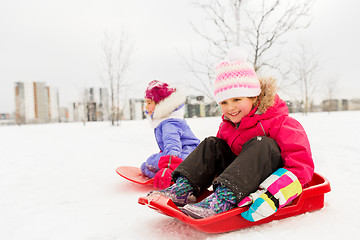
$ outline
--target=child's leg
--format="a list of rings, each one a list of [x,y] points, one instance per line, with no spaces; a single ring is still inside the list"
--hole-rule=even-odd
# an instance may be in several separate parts
[[[218,185],[222,185],[227,187],[235,194],[238,203],[242,199],[258,189],[258,186],[271,174],[281,167],[282,167],[282,160],[280,150],[275,140],[268,137],[260,136],[262,137],[255,137],[244,144],[242,151],[235,159],[222,173],[213,184]]]
[[[146,196],[150,199],[150,201],[153,196],[161,195],[166,197],[172,200],[175,205],[179,206],[183,206],[186,204],[190,203],[194,203],[196,202],[196,198],[193,193],[194,193],[193,188],[187,179],[181,176],[176,180],[174,184],[163,190],[152,191]]]
[[[193,187],[195,192],[195,196],[199,196],[200,193],[211,185],[215,177],[219,175],[232,163],[236,156],[231,150],[227,143],[223,140],[219,138],[215,137],[209,137],[202,141],[199,145],[173,172],[173,179],[176,180],[180,176],[187,178]]]
[[[275,171],[282,165],[282,161],[279,147],[273,139],[266,137],[256,137],[244,144],[242,151],[235,159],[214,182],[214,186],[215,192],[200,202],[195,204],[188,204],[181,210],[185,213],[195,218],[205,218],[234,208],[240,200],[256,190],[262,181]]]
[[[212,183],[215,177],[221,174],[222,171],[234,160],[236,156],[231,150],[227,143],[221,139],[214,137],[209,137],[204,140],[173,172],[173,180],[175,183],[166,189],[157,191],[149,192],[148,197],[160,194],[171,199],[176,205],[181,206],[190,203],[194,203],[203,190],[207,189]]]

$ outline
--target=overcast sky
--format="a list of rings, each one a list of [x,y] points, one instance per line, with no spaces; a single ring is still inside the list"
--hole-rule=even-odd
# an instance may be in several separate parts
[[[15,82],[22,81],[41,81],[50,86],[58,88],[60,96],[60,105],[67,107],[70,103],[79,99],[82,90],[87,87],[102,86],[100,78],[100,64],[102,57],[101,42],[105,31],[117,33],[123,28],[135,43],[135,52],[133,56],[133,62],[128,75],[129,82],[137,83],[128,90],[127,97],[142,97],[147,83],[153,79],[172,82],[193,78],[185,69],[179,52],[186,54],[201,47],[198,36],[194,33],[189,23],[203,21],[202,13],[186,0],[24,0],[0,0],[0,113],[14,112],[15,100],[14,92]],[[312,25],[301,33],[301,39],[305,39],[319,55],[321,70],[320,75],[324,78],[335,77],[339,79],[336,94],[337,98],[351,98],[360,97],[359,58],[360,30],[358,26],[360,19],[358,12],[360,8],[359,0],[318,0],[313,8]]]

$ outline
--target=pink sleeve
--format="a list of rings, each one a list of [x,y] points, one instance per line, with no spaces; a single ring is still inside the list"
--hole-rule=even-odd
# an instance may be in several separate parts
[[[276,135],[275,140],[278,144],[281,150],[281,155],[284,162],[284,168],[292,172],[299,180],[302,186],[303,186],[311,180],[314,172],[314,165],[311,152],[310,145],[308,138],[304,129],[300,123],[296,120],[288,116],[283,119],[283,121],[272,131],[277,131]]]

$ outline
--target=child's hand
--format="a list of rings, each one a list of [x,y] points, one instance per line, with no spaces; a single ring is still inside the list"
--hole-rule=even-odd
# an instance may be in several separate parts
[[[259,190],[240,201],[239,206],[244,206],[250,203],[252,203],[249,209],[241,214],[246,220],[254,222],[260,220],[269,216],[273,214],[280,208],[286,205],[297,197],[302,192],[302,188],[300,183],[296,176],[291,172],[283,168],[280,168],[271,175],[263,182],[259,186]]]
[[[154,186],[158,188],[163,189],[169,187],[171,183],[172,178],[171,175],[175,168],[183,161],[181,158],[171,155],[165,155],[167,156],[162,156],[159,161],[158,166],[160,169],[156,174],[154,178]]]
[[[160,158],[164,155],[160,153],[162,152],[158,153],[156,153],[151,155],[141,166],[141,170],[144,175],[150,178],[154,178],[155,174],[160,170],[158,167],[158,165]]]
[[[173,171],[171,169],[167,168],[163,168],[155,174],[154,181],[154,185],[155,187],[160,189],[164,189],[170,186],[171,182],[171,175]]]

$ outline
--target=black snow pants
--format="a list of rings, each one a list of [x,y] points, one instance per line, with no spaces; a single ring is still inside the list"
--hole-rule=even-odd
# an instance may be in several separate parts
[[[245,197],[257,190],[259,185],[270,175],[283,165],[278,145],[273,139],[263,136],[253,138],[245,143],[240,154],[236,155],[232,152],[228,144],[222,139],[215,137],[209,137],[202,141],[199,145],[173,172],[173,178],[174,182],[180,176],[187,178],[193,187],[195,196],[199,196],[202,192],[213,184],[213,190],[220,184],[230,189],[236,196],[238,202]]]

